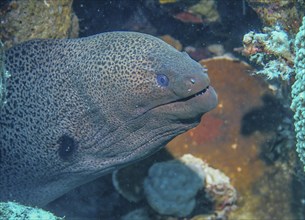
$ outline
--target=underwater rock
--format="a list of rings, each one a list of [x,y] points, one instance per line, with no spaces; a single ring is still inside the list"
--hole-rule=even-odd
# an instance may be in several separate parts
[[[24,41],[35,38],[62,38],[71,37],[73,38],[78,36],[78,20],[72,9],[72,0],[43,1],[29,0],[14,0],[0,8],[0,38],[5,44],[7,48]]]
[[[237,196],[235,188],[231,185],[230,180],[225,174],[218,170],[211,167],[204,161],[189,154],[186,154],[179,158],[173,160],[165,149],[157,153],[157,154],[138,163],[121,169],[117,171],[114,179],[119,189],[116,187],[119,193],[137,207],[141,207],[140,211],[136,209],[125,216],[132,216],[144,213],[152,219],[163,219],[164,215],[174,218],[187,216],[192,217],[199,215],[224,217],[228,215],[235,207]],[[130,185],[134,185],[142,191],[144,190],[144,194],[140,197]],[[137,201],[132,201],[133,198],[138,198]],[[146,198],[147,203],[143,199]]]
[[[205,162],[199,158],[197,158],[190,154],[184,154],[180,159],[183,163],[193,171],[201,178],[205,176],[204,190],[205,194],[205,198],[202,197],[198,200],[210,200],[213,204],[215,213],[220,217],[226,216],[228,213],[236,208],[237,194],[236,189],[231,185],[229,177],[219,170],[211,167]]]
[[[117,170],[112,173],[112,183],[116,190],[122,196],[127,200],[134,203],[142,201],[145,198],[143,186],[145,178],[148,174],[148,171],[151,166],[156,163],[171,160],[174,158],[164,149],[160,150],[151,156],[139,162]]]
[[[0,204],[0,219],[7,220],[16,220],[20,219],[25,220],[36,220],[40,219],[57,220],[61,220],[65,218],[56,217],[51,213],[47,211],[40,209],[22,205],[17,203],[11,202],[3,203],[2,201]]]
[[[134,172],[135,167],[133,165],[117,170],[112,173],[112,181],[113,185],[118,192],[126,199],[130,202],[138,202],[144,198],[143,184],[146,173],[148,167],[142,166],[144,164],[141,164],[141,166],[136,166],[137,172]]]
[[[154,164],[150,169],[149,173],[144,182],[144,189],[147,201],[152,208],[161,215],[169,215],[177,217],[181,217],[190,215],[194,209],[201,210],[208,207],[196,207],[197,203],[202,204],[212,202],[214,209],[210,212],[221,213],[222,216],[226,215],[235,208],[235,203],[237,199],[236,191],[230,183],[229,178],[220,171],[210,167],[204,161],[189,154],[187,154],[182,156],[179,160],[173,160]],[[197,195],[200,190],[204,190],[204,194]]]
[[[179,161],[177,160],[171,160],[171,161],[156,163],[149,169],[149,173],[144,182],[144,189],[147,201],[154,210],[163,215],[170,215],[179,217],[183,217],[189,215],[193,210],[196,204],[195,197],[197,193],[204,185],[205,177],[204,172],[199,176],[189,168]]]

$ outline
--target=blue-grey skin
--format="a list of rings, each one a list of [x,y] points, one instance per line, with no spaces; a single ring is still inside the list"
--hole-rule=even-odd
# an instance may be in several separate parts
[[[123,166],[147,157],[162,147],[176,136],[196,126],[200,121],[202,115],[216,106],[217,98],[204,68],[185,53],[180,52],[157,38],[144,34],[129,32],[112,32],[79,39],[49,40],[34,40],[20,44],[6,51],[5,56],[5,68],[12,74],[7,83],[7,104],[0,110],[0,201],[14,200],[25,204],[43,206],[74,188]]]

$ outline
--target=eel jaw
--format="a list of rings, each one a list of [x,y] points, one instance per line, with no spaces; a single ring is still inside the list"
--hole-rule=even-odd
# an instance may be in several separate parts
[[[170,118],[181,120],[189,120],[191,121],[200,119],[203,114],[213,109],[217,106],[218,100],[217,95],[213,87],[208,85],[199,91],[186,97],[164,104],[154,109],[158,112],[161,112],[167,115],[170,115]]]
[[[181,99],[179,99],[173,102],[184,102],[189,100],[198,96],[204,95],[206,93],[210,86],[209,85],[207,86],[203,89],[196,93]]]

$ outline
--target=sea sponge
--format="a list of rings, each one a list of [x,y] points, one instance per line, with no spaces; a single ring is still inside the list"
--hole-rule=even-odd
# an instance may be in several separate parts
[[[295,41],[295,57],[294,61],[295,77],[295,81],[292,87],[292,100],[291,109],[295,112],[294,117],[295,123],[294,123],[296,135],[297,144],[296,145],[299,156],[304,165],[305,163],[305,17],[303,17],[303,22],[296,36]],[[305,166],[304,169],[305,171]]]
[[[179,159],[156,163],[149,169],[149,173],[144,182],[144,190],[146,198],[150,206],[158,213],[162,215],[169,215],[175,217],[182,217],[189,216],[192,212],[194,210],[201,212],[199,207],[206,206],[211,202],[213,205],[215,216],[221,216],[225,218],[229,212],[235,209],[235,205],[237,198],[237,194],[235,188],[230,184],[230,180],[225,174],[218,170],[211,167],[201,159],[197,158],[190,154],[185,154]]]
[[[161,214],[166,215],[170,215],[180,217],[184,217],[190,214],[194,208],[196,203],[195,198],[198,191],[204,186],[205,176],[204,174],[199,176],[196,172],[193,171],[178,160],[171,160],[171,161],[156,163],[149,169],[149,173],[147,177],[144,182],[144,189],[147,201],[154,210]]]

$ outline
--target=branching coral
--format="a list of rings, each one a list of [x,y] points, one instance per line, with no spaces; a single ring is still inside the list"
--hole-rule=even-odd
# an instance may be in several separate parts
[[[243,39],[244,48],[242,52],[245,56],[250,56],[250,61],[254,62],[259,65],[262,65],[264,68],[256,73],[265,75],[269,79],[278,78],[280,77],[284,80],[289,80],[293,72],[293,68],[291,67],[293,62],[293,56],[290,49],[293,42],[289,37],[287,33],[278,26],[274,28],[264,28],[264,33],[256,33],[252,31],[245,35]]]
[[[244,36],[243,44],[244,44],[243,54],[250,56],[250,60],[255,62],[263,66],[263,69],[256,73],[265,75],[270,79],[281,77],[284,80],[289,80],[291,76],[295,76],[295,81],[292,87],[291,95],[292,101],[290,108],[294,111],[294,125],[297,144],[296,145],[296,149],[301,161],[302,161],[305,166],[305,17],[303,17],[303,23],[295,37],[288,37],[287,33],[277,27],[273,29],[269,28],[265,29],[265,33],[257,33],[251,32]]]
[[[294,61],[295,73],[295,82],[292,87],[292,100],[291,109],[295,112],[294,116],[295,124],[294,122],[297,142],[297,151],[302,162],[305,164],[305,18],[304,16],[302,25],[300,28],[295,40],[295,57]]]

